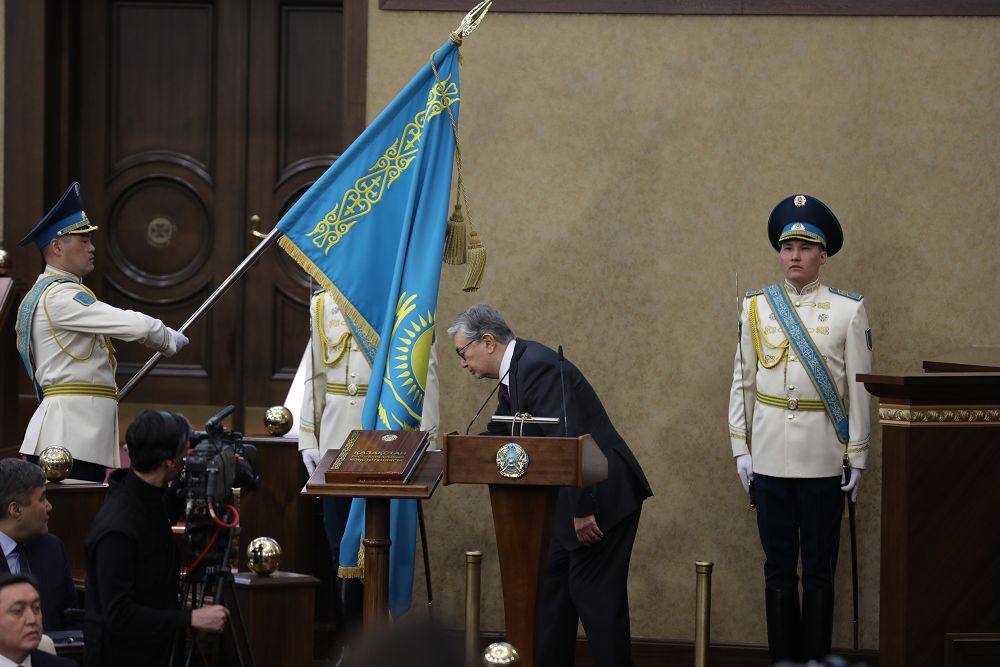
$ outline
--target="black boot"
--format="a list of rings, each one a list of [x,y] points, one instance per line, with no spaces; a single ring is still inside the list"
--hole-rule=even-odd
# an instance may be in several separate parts
[[[338,636],[344,632],[345,626],[345,620],[342,603],[343,593],[342,589],[344,580],[335,576],[333,580],[333,592],[331,606],[331,620]]]
[[[801,620],[797,587],[789,590],[765,588],[766,612],[769,654],[772,664],[785,660],[798,662],[802,660],[801,637]]]
[[[820,661],[830,654],[831,650],[834,601],[834,592],[831,588],[821,590],[804,590],[802,602],[802,632],[805,652],[804,659]]]
[[[340,618],[337,622],[340,641],[340,648],[339,655],[335,662],[335,667],[343,667],[347,662],[347,655],[350,643],[356,638],[361,629],[363,618],[364,595],[363,582],[359,579],[337,577],[335,585],[335,591],[338,602]]]

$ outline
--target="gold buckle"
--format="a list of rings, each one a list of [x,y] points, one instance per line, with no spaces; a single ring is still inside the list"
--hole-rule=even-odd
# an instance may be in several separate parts
[[[352,383],[347,385],[347,391],[348,395],[352,396],[356,396],[358,393],[358,384]]]
[[[787,410],[796,410],[798,407],[798,398],[790,397],[787,402]]]

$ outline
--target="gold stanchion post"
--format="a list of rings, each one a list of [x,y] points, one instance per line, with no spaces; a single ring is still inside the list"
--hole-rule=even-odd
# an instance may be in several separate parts
[[[711,608],[711,581],[713,562],[697,561],[696,566],[697,575],[696,606],[695,652],[694,667],[706,667],[708,650],[710,642]]]
[[[474,667],[479,664],[478,646],[480,631],[480,604],[482,551],[466,551],[467,577],[466,600],[466,637],[465,646],[466,664],[470,667]]]

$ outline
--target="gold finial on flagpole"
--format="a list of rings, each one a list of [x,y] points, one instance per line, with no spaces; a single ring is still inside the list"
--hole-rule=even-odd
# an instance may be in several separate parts
[[[483,0],[472,9],[462,20],[456,29],[451,35],[451,39],[458,44],[461,44],[462,40],[474,31],[481,22],[487,13],[492,3],[492,0]]]

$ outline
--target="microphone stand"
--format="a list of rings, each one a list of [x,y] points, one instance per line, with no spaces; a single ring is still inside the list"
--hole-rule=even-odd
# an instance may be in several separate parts
[[[563,436],[568,438],[569,428],[566,403],[566,395],[564,381],[564,360],[563,349],[560,344],[558,347],[558,358],[560,377],[560,384],[563,419]]]

